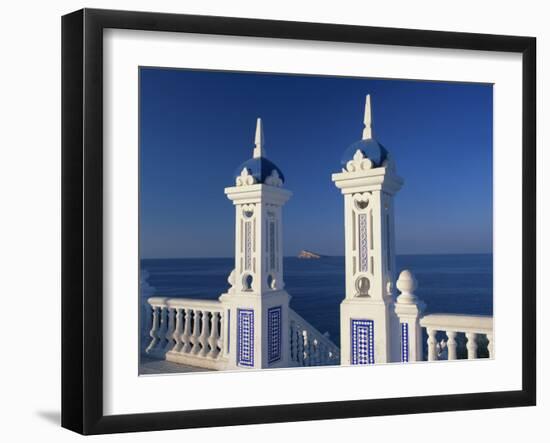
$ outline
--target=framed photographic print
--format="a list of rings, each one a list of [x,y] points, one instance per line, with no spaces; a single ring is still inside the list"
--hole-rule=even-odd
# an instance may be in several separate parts
[[[84,434],[91,434],[535,405],[536,378],[535,289],[536,226],[535,147],[535,38],[231,18],[84,9],[62,17],[63,294],[62,331],[62,426]]]

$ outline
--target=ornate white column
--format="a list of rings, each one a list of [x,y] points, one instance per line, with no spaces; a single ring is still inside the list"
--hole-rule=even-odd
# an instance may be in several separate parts
[[[332,175],[332,179],[344,196],[345,226],[346,296],[341,305],[341,364],[367,364],[400,361],[400,339],[399,322],[394,311],[393,285],[395,280],[394,225],[393,197],[402,186],[403,180],[396,174],[394,162],[385,148],[374,139],[372,125],[370,95],[366,99],[363,138],[348,148],[342,161],[342,171]]]
[[[258,118],[253,157],[241,165],[235,178],[235,186],[224,189],[225,193],[235,206],[235,267],[228,280],[231,286],[228,292],[219,298],[224,304],[226,320],[224,325],[229,342],[227,349],[229,368],[263,368],[288,366],[289,342],[288,306],[290,297],[284,289],[282,238],[282,207],[291,196],[291,192],[283,188],[284,177],[279,168],[265,157],[264,139],[261,120]]]

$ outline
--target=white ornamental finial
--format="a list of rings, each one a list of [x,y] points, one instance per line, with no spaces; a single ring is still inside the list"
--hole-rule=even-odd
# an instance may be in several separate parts
[[[262,122],[261,118],[257,118],[257,123],[255,135],[255,147],[253,153],[253,158],[259,158],[263,156],[265,156],[265,151],[263,147],[264,143],[264,138],[263,131]]]
[[[366,97],[365,109],[364,122],[364,126],[362,139],[365,140],[372,139],[372,117],[371,108],[370,95],[369,93]]]
[[[417,282],[413,274],[408,270],[403,270],[400,274],[398,278],[396,286],[400,290],[401,294],[397,299],[397,304],[413,304],[417,302],[416,296],[414,292],[417,287]]]

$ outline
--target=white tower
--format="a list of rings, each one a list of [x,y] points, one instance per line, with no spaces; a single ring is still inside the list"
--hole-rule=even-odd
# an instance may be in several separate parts
[[[393,294],[395,277],[394,226],[393,197],[401,187],[403,182],[396,174],[394,162],[384,147],[375,140],[373,134],[370,95],[366,96],[363,138],[352,144],[346,151],[342,160],[342,172],[333,174],[332,179],[344,196],[345,218],[345,254],[346,294],[341,306],[341,364],[368,364],[400,361],[400,338],[399,321],[395,315]]]
[[[266,158],[262,125],[262,121],[258,118],[256,130],[253,157],[240,166],[235,177],[235,186],[224,189],[225,193],[235,206],[235,267],[229,278],[231,287],[227,294],[223,294],[220,298],[226,307],[226,333],[229,339],[225,352],[228,356],[228,368],[263,368],[288,366],[289,346],[288,310],[290,296],[284,291],[282,237],[282,207],[292,194],[287,190],[282,188],[284,177],[279,168]]]

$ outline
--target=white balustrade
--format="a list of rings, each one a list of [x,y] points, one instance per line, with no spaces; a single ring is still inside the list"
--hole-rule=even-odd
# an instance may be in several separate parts
[[[428,337],[427,343],[428,347],[428,351],[427,355],[428,361],[440,360],[444,359],[451,360],[457,360],[457,333],[464,333],[466,340],[467,359],[478,359],[478,336],[485,335],[487,339],[487,346],[489,358],[493,358],[493,316],[487,316],[466,315],[458,314],[430,314],[423,316],[420,320],[421,327],[426,328]],[[443,340],[438,344],[436,336],[438,332],[443,332],[447,335],[447,340]]]
[[[226,329],[223,303],[216,301],[208,301],[178,298],[153,297],[148,299],[151,310],[150,342],[145,351],[148,355],[191,366],[221,370],[227,366],[226,343],[224,333]],[[465,346],[467,359],[478,359],[479,337],[484,335],[489,358],[493,357],[493,317],[483,316],[452,314],[431,314],[420,317],[419,325],[427,331],[427,361],[444,360],[456,360],[459,354],[458,349],[460,344],[463,354]],[[289,319],[290,362],[294,366],[311,366],[338,365],[340,361],[340,350],[334,343],[290,308]],[[441,340],[442,332],[446,336]]]
[[[224,333],[226,327],[225,310],[222,302],[179,298],[152,297],[147,300],[151,308],[151,319],[150,341],[145,353],[156,358],[164,358],[169,361],[202,368],[221,370],[227,366],[228,358]],[[290,309],[289,333],[291,361],[293,366],[339,365],[339,349],[328,337],[322,334],[295,312]]]
[[[209,301],[179,298],[151,297],[148,301],[152,309],[153,320],[150,333],[151,341],[145,352],[152,356],[183,364],[210,369],[223,369],[227,363],[223,353],[224,341],[222,323],[224,314],[222,304],[218,301]]]
[[[309,366],[338,365],[340,352],[339,348],[326,336],[321,333],[294,311],[290,308],[289,313],[290,321],[289,325],[290,329],[290,360],[294,366]]]

